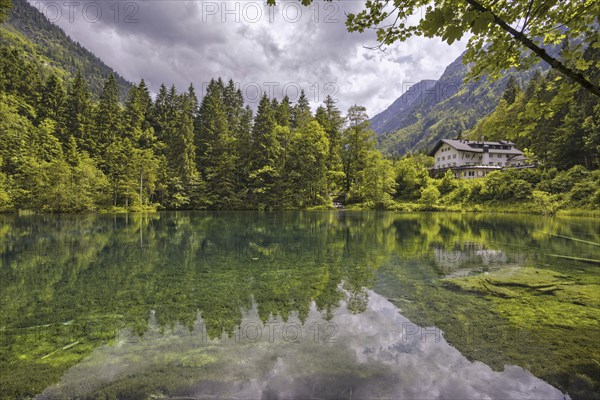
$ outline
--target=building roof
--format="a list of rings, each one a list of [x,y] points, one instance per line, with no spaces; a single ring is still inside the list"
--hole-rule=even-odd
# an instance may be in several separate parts
[[[508,160],[513,161],[528,161],[528,158],[522,154],[517,154],[519,155],[515,155],[508,158]]]
[[[455,139],[441,139],[436,144],[428,154],[428,155],[433,156],[439,149],[442,145],[446,144],[460,151],[479,153],[483,153],[483,147],[487,145],[490,153],[508,154],[515,155],[519,155],[523,154],[522,151],[516,148],[514,143],[507,141],[500,141],[496,142],[490,141],[474,141]]]

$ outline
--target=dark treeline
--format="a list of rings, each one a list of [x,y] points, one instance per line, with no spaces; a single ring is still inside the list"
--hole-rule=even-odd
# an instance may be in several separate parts
[[[154,101],[144,80],[132,87],[124,104],[120,104],[117,83],[113,75],[106,81],[99,101],[93,101],[85,79],[80,72],[66,84],[54,73],[43,80],[35,66],[18,50],[4,47],[0,51],[0,157],[0,210],[79,211],[115,208],[139,209],[150,208],[179,209],[258,209],[328,207],[336,200],[351,203],[379,203],[391,200],[394,183],[391,162],[385,160],[375,148],[375,139],[364,107],[352,106],[345,118],[329,96],[314,116],[303,92],[295,105],[287,97],[279,101],[263,95],[255,113],[245,104],[240,90],[235,88],[233,81],[211,80],[200,103],[192,85],[183,93],[162,85]]]

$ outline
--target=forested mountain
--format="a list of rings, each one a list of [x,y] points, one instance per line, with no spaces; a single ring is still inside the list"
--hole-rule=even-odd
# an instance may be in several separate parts
[[[13,6],[9,9],[7,21],[0,25],[0,45],[18,48],[22,52],[29,55],[28,59],[36,64],[44,79],[53,72],[65,82],[80,69],[94,98],[99,98],[104,83],[110,74],[114,75],[118,87],[120,100],[124,101],[132,85],[92,53],[73,40],[59,27],[48,20],[44,14],[25,0],[13,0]]]
[[[394,109],[394,104],[402,102],[410,90],[394,102],[389,109],[371,119],[375,131],[379,137],[379,148],[388,156],[398,157],[411,152],[426,150],[441,138],[455,138],[474,126],[479,120],[492,112],[496,107],[510,76],[514,76],[521,85],[526,84],[536,71],[547,69],[541,63],[526,71],[507,71],[500,80],[494,81],[484,79],[474,82],[464,82],[469,67],[463,64],[462,55],[447,67],[438,81],[433,85],[425,84],[425,90],[419,88],[420,95],[411,103],[409,107]],[[387,115],[391,112],[396,112],[393,116]],[[382,124],[382,119],[387,122]]]
[[[403,121],[412,111],[416,107],[423,101],[423,97],[430,93],[432,88],[436,82],[435,80],[423,80],[410,87],[384,111],[371,118],[371,127],[377,135],[397,130],[402,125]]]

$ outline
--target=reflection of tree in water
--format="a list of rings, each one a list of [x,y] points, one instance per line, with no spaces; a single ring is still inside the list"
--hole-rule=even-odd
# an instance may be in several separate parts
[[[567,224],[536,217],[445,214],[412,214],[343,212],[219,213],[174,213],[142,215],[54,216],[4,217],[0,220],[0,295],[2,339],[0,345],[0,386],[21,398],[42,388],[100,344],[112,341],[117,331],[127,329],[144,336],[151,312],[161,329],[170,330],[178,323],[191,330],[200,315],[211,338],[231,335],[240,324],[243,314],[255,306],[263,323],[275,317],[286,321],[294,314],[304,323],[313,303],[326,320],[330,320],[345,298],[348,310],[358,314],[367,307],[368,293],[365,288],[373,288],[382,266],[393,265],[395,278],[404,294],[413,294],[413,308],[428,312],[430,306],[438,308],[440,299],[432,297],[426,283],[438,280],[442,271],[436,266],[434,249],[449,251],[465,243],[477,243],[490,249],[507,250],[518,234],[519,245],[536,249],[540,253],[573,251],[574,244],[548,236],[545,232],[576,236],[579,231],[594,232],[583,223]],[[39,383],[30,383],[29,376],[37,371]],[[67,351],[56,351],[77,342]]]
[[[374,239],[387,235],[390,227],[374,214],[292,213],[261,214],[237,212],[233,213],[172,213],[141,215],[95,216],[56,216],[5,217],[2,226],[2,258],[0,298],[3,311],[0,318],[3,334],[2,359],[14,362],[22,354],[28,355],[22,366],[25,370],[35,363],[56,365],[74,363],[89,349],[113,339],[115,331],[127,328],[143,336],[151,311],[162,329],[170,329],[179,323],[191,329],[200,314],[211,338],[232,334],[241,322],[243,313],[255,305],[263,322],[278,317],[285,321],[294,313],[304,322],[313,302],[325,318],[331,319],[341,300],[348,294],[352,310],[359,313],[369,301],[363,288],[373,286],[375,268],[387,254]],[[79,342],[73,348],[79,356],[61,359],[62,352],[43,357],[74,342]],[[35,330],[35,340],[29,334],[28,328]],[[0,361],[0,372],[9,366]]]

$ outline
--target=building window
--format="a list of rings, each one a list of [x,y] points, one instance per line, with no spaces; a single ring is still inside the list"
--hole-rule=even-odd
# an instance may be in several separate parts
[[[456,159],[457,155],[455,153],[452,158],[455,159]]]
[[[489,157],[492,158],[495,156],[493,154],[489,154]]]

